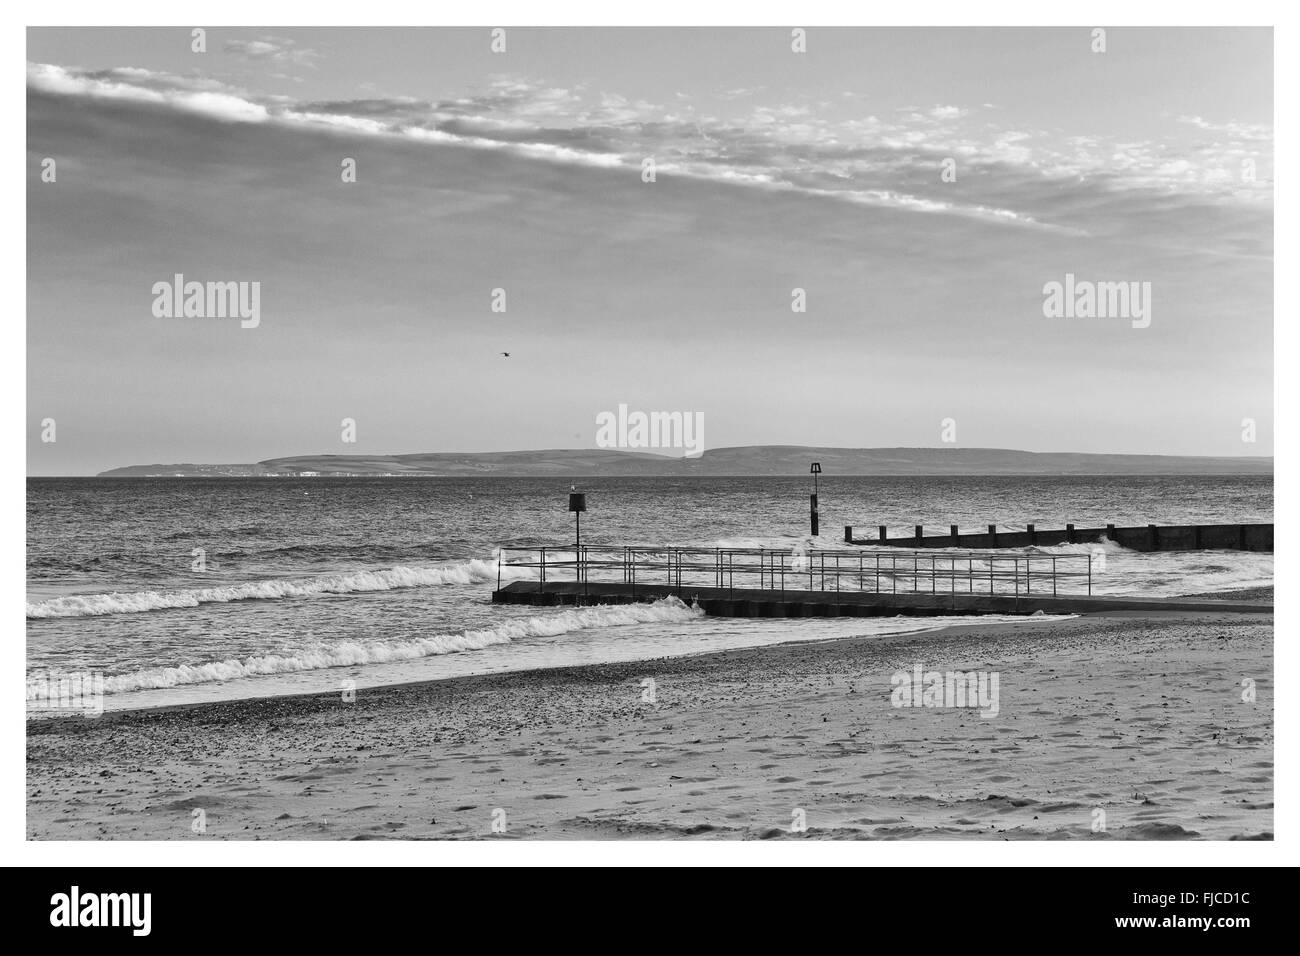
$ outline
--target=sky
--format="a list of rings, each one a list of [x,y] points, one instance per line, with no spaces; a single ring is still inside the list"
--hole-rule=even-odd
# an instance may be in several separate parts
[[[1101,53],[1091,29],[807,29],[803,53],[783,29],[506,29],[501,53],[486,29],[212,28],[196,53],[189,28],[28,30],[28,473],[79,475],[136,463],[236,463],[297,454],[366,454],[596,447],[598,415],[627,407],[702,416],[706,447],[763,444],[1004,447],[1032,450],[1224,455],[1273,454],[1273,36],[1269,29],[1109,28]],[[260,283],[260,321],[155,314],[155,284],[185,279]],[[1086,281],[1150,283],[1149,325],[1124,317],[1045,317],[1045,284]],[[344,182],[343,160],[355,160],[356,182]],[[1243,420],[1255,422],[1255,442],[1243,441]]]

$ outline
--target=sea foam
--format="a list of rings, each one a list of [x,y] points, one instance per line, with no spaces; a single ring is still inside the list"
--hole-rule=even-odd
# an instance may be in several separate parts
[[[472,560],[438,567],[416,567],[400,566],[388,569],[347,572],[312,578],[255,581],[234,585],[192,589],[156,590],[64,596],[25,605],[27,619],[78,617],[196,607],[208,603],[307,597],[324,594],[340,594],[454,584],[462,585],[483,583],[497,580],[498,567],[494,561]],[[501,582],[529,579],[536,576],[532,569],[501,565]]]
[[[353,641],[317,642],[281,655],[269,655],[144,670],[104,678],[104,693],[109,694],[327,668],[409,660],[484,648],[527,638],[552,637],[579,630],[645,623],[684,623],[703,617],[703,611],[672,596],[647,604],[587,607],[510,621],[493,628],[388,641],[357,642]],[[27,682],[27,700],[43,700],[50,682],[35,680]]]

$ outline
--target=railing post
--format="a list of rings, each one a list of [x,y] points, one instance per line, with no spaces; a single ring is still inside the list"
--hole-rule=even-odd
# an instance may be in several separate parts
[[[735,555],[741,554],[742,589],[746,587],[744,576],[759,571],[761,589],[779,590],[779,600],[785,601],[785,572],[792,572],[792,588],[825,594],[835,591],[839,603],[845,574],[858,576],[858,592],[867,593],[866,551],[858,550],[858,567],[846,566],[841,558],[853,552],[816,549],[798,557],[809,562],[804,569],[794,566],[795,552],[785,549],[773,550],[772,564],[767,562],[767,548],[745,549],[662,546],[643,551],[635,547],[596,546],[596,567],[602,571],[621,566],[624,585],[631,590],[632,601],[637,599],[636,580],[641,553],[645,554],[651,582],[658,579],[656,561],[664,560],[670,592],[677,594],[685,588],[687,562],[702,588],[735,600]],[[1039,559],[1039,595],[1062,596],[1061,577],[1065,578],[1064,596],[1078,594],[1076,577],[1082,578],[1087,595],[1092,595],[1094,553],[1063,555],[1037,551],[1031,553],[986,551],[961,553],[929,550],[931,595],[937,597],[940,572],[948,575],[951,606],[956,609],[958,561],[966,559],[967,591],[973,596],[976,573],[974,558],[987,561],[988,595],[995,596],[1006,593],[1000,589],[1005,576],[998,566],[999,561],[1011,560],[1012,592],[1016,598],[1033,598],[1033,561]],[[881,594],[882,575],[891,578],[891,594],[921,594],[921,550],[904,547],[887,552],[884,548],[874,550],[874,593]],[[565,603],[585,603],[591,599],[590,580],[593,546],[559,547],[562,554],[557,561],[561,581],[565,579],[562,569],[571,563],[563,556],[574,553],[575,580],[584,587],[571,592],[556,584],[564,593],[550,595]],[[517,566],[538,568],[538,594],[546,596],[551,568],[550,551],[557,549],[549,547],[515,549],[533,556]],[[900,556],[905,558],[907,549],[912,551],[912,589],[899,588]],[[504,587],[509,547],[497,548],[496,591]],[[704,555],[713,555],[713,584],[707,584]],[[1024,588],[1020,587],[1020,561],[1024,560]],[[757,568],[748,562],[757,555],[761,561]],[[888,557],[889,568],[882,567],[882,554]],[[1087,561],[1080,575],[1076,561]],[[1043,578],[1050,574],[1050,589]],[[940,559],[948,562],[941,572]],[[621,552],[617,565],[613,557]]]

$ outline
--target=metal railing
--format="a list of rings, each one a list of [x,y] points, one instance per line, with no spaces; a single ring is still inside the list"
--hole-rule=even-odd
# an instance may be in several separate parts
[[[880,551],[757,549],[667,547],[559,546],[535,548],[504,547],[499,550],[497,587],[501,587],[501,567],[537,569],[539,591],[549,579],[587,583],[620,583],[630,586],[634,595],[637,584],[700,587],[791,591],[958,594],[964,593],[1032,595],[1092,594],[1092,554],[1059,555],[1029,552],[889,549]]]

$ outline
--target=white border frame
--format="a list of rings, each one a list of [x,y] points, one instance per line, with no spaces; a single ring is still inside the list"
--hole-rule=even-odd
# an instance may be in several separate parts
[[[344,842],[28,842],[25,824],[25,712],[23,695],[10,696],[0,737],[0,847],[8,864],[76,866],[387,865],[776,865],[983,866],[1278,865],[1297,862],[1294,805],[1277,800],[1274,842],[908,842],[514,842],[508,843]],[[796,3],[661,0],[651,6],[614,6],[592,2],[490,2],[449,6],[378,0],[331,9],[304,20],[302,6],[278,0],[187,3],[190,25],[367,26],[396,25],[479,26],[591,25],[772,26],[1274,26],[1275,171],[1280,184],[1294,154],[1293,130],[1277,121],[1279,91],[1296,89],[1295,3],[1161,3],[1133,0],[1048,5],[1020,0],[975,5],[945,0],[920,7],[808,0]],[[26,461],[5,461],[3,583],[8,622],[3,648],[14,687],[25,670],[24,588],[25,566],[16,542],[25,541]],[[24,409],[14,447],[26,449],[26,198],[20,216],[11,211],[5,231],[3,263],[9,288],[22,290],[22,325],[11,315],[19,340],[4,350],[2,385],[13,405]],[[74,0],[33,10],[40,26],[145,26],[175,23],[180,9],[175,2],[141,1],[126,9]],[[1284,693],[1275,693],[1275,798],[1294,794],[1296,716]],[[1282,603],[1276,619],[1273,689],[1280,692],[1297,661],[1289,604]],[[1288,317],[1296,315],[1296,295],[1286,283],[1277,283],[1275,267],[1275,357],[1300,355]],[[1295,261],[1294,217],[1282,185],[1275,190],[1275,263]],[[6,127],[26,129],[25,74],[2,90]],[[26,63],[26,26],[10,23],[3,32],[5,60],[18,72]],[[1274,422],[1287,422],[1283,409],[1294,409],[1294,377],[1275,374]],[[25,150],[7,150],[10,189],[26,189]],[[1275,474],[1290,476],[1291,446],[1275,434]],[[1288,528],[1293,511],[1288,493],[1275,497],[1275,523]],[[1289,580],[1290,555],[1278,553],[1274,580]],[[5,19],[18,16],[10,5]]]

